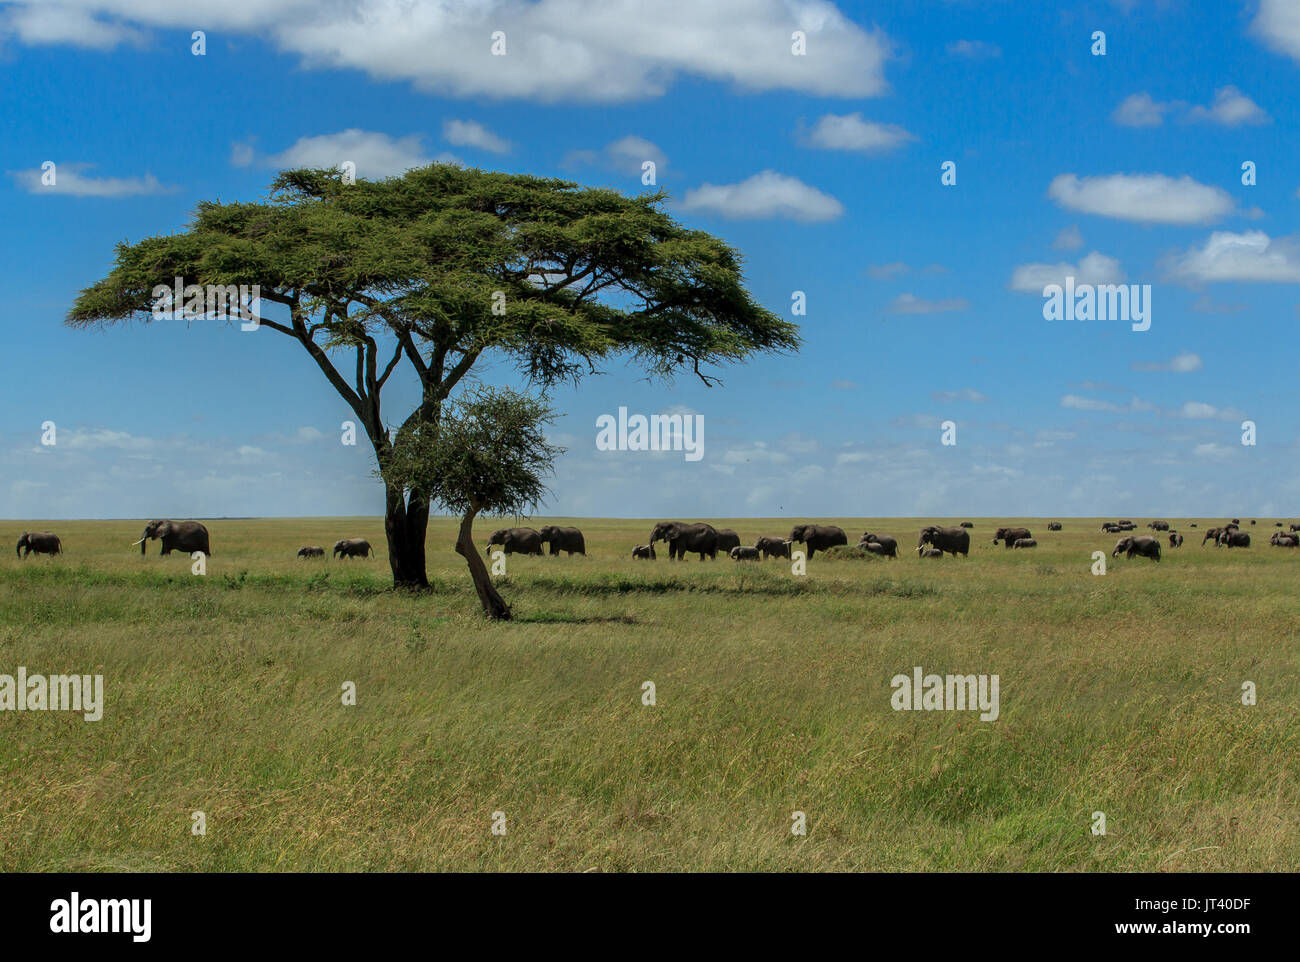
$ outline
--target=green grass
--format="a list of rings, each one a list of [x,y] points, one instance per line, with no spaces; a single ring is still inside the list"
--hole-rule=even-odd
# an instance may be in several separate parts
[[[1189,539],[1161,561],[1112,559],[1099,520],[1066,519],[1063,533],[1026,519],[1041,547],[1019,552],[989,545],[997,520],[974,519],[970,558],[919,559],[910,549],[923,519],[838,519],[854,542],[864,529],[895,535],[902,557],[846,563],[814,558],[801,579],[784,563],[631,561],[652,522],[582,519],[589,557],[510,557],[500,588],[517,616],[510,624],[484,621],[448,520],[430,526],[430,594],[392,593],[380,519],[214,520],[207,577],[191,576],[187,557],[138,556],[139,522],[0,522],[11,546],[22,530],[56,530],[67,554],[0,561],[0,671],[103,673],[104,721],[57,712],[0,712],[0,868],[11,871],[642,870],[1291,871],[1300,866],[1300,552],[1268,547],[1273,519],[1259,521],[1251,550],[1201,548],[1185,520],[1174,523]],[[1000,674],[1001,718],[984,724],[975,713],[891,711],[889,679],[917,665],[929,672]],[[298,546],[368,536],[381,557],[368,560],[295,559]],[[791,521],[720,520],[744,539],[788,532]],[[792,811],[807,812],[809,835],[790,835]],[[1108,575],[1091,576],[1092,550],[1106,551]],[[192,811],[206,812],[207,836],[190,834]],[[1105,811],[1108,835],[1091,835],[1091,812]],[[1258,705],[1239,703],[1244,680],[1258,685]],[[345,681],[357,684],[357,707],[340,704]],[[642,682],[655,682],[657,706],[642,706]],[[495,810],[506,812],[507,835],[490,834]],[[480,544],[497,523],[478,524]]]

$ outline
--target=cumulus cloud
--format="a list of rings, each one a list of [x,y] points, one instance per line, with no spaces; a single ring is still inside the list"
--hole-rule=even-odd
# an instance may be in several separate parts
[[[1054,264],[1042,263],[1031,263],[1017,266],[1013,271],[1009,286],[1011,290],[1041,294],[1048,285],[1064,286],[1067,277],[1074,277],[1076,286],[1085,284],[1096,285],[1118,284],[1127,279],[1118,259],[1094,251],[1085,256],[1076,264],[1064,262]]]
[[[565,156],[564,165],[569,167],[582,166],[596,166],[631,176],[640,176],[643,171],[642,164],[648,160],[656,164],[656,174],[662,174],[668,166],[668,159],[663,151],[654,143],[640,136],[627,135],[606,145],[599,150],[572,150]]]
[[[25,44],[33,46],[59,45],[106,51],[123,44],[142,45],[146,36],[140,31],[111,20],[101,19],[96,13],[123,13],[110,9],[115,5],[105,5],[101,10],[87,9],[69,4],[28,2],[16,5],[8,11],[7,29],[0,32],[12,32]]]
[[[481,0],[472,4],[412,3],[407,0],[192,0],[184,5],[155,0],[78,0],[72,12],[84,17],[105,16],[146,28],[187,29],[199,24],[209,30],[268,39],[280,51],[297,55],[308,67],[358,70],[380,81],[408,81],[421,91],[450,96],[615,102],[659,97],[681,77],[724,82],[746,91],[791,90],[814,96],[867,97],[886,93],[885,65],[892,56],[890,39],[880,29],[863,29],[826,0],[668,0],[653,4],[630,0],[578,4],[571,0]],[[67,5],[21,0],[8,18],[21,42],[50,42],[50,23],[67,15]],[[89,28],[74,32],[64,27],[62,42],[103,48],[127,38],[106,38]],[[809,56],[791,56],[792,31],[805,32]],[[493,33],[504,34],[505,56],[493,54]],[[43,28],[34,20],[46,9]]]
[[[1268,123],[1270,119],[1266,112],[1234,86],[1229,85],[1216,91],[1215,99],[1208,107],[1198,106],[1192,107],[1188,114],[1188,120],[1207,122],[1233,127],[1248,125],[1258,125]]]
[[[1118,174],[1082,178],[1074,174],[1062,174],[1052,180],[1047,194],[1062,207],[1095,215],[1142,223],[1181,224],[1197,224],[1213,222],[1234,211],[1235,203],[1227,192],[1219,188],[1202,184],[1185,175],[1177,179],[1158,174]]]
[[[970,302],[964,298],[952,298],[936,300],[929,300],[917,297],[910,293],[903,293],[894,298],[887,307],[887,311],[892,314],[902,314],[906,315],[927,314],[967,310],[970,306]]]
[[[162,184],[154,175],[147,173],[142,177],[113,178],[88,176],[85,172],[94,168],[94,163],[58,163],[54,169],[55,183],[50,185],[44,184],[42,178],[45,172],[38,168],[6,172],[20,188],[32,194],[46,193],[70,196],[115,198],[169,193],[175,191],[175,187]]]
[[[795,178],[770,170],[765,170],[737,184],[722,185],[704,184],[687,192],[681,206],[686,211],[710,212],[733,219],[783,218],[803,222],[833,221],[844,213],[844,207],[838,200]]]
[[[1189,373],[1198,371],[1203,368],[1203,361],[1199,355],[1191,352],[1182,352],[1169,360],[1162,362],[1134,362],[1130,367],[1135,371],[1164,371],[1178,373]]]
[[[476,121],[453,119],[446,119],[443,125],[443,139],[454,146],[464,146],[476,148],[495,153],[507,153],[511,146],[508,140],[500,137]]]
[[[864,119],[859,111],[848,115],[825,114],[807,131],[801,125],[796,135],[804,146],[818,149],[876,153],[892,150],[917,138],[901,126],[881,123]]]
[[[1300,283],[1300,235],[1272,239],[1262,231],[1248,231],[1243,233],[1213,232],[1203,245],[1172,255],[1163,262],[1170,278],[1190,283],[1224,282],[1229,281],[1290,283]]]
[[[453,163],[458,160],[449,153],[431,157],[426,154],[419,134],[396,138],[383,133],[350,128],[336,133],[303,137],[281,153],[269,155],[258,154],[249,143],[237,143],[232,146],[231,162],[238,167],[254,165],[281,168],[336,168],[349,161],[356,165],[356,176],[369,179],[400,175],[412,168],[424,166],[432,162]]]
[[[1146,92],[1131,95],[1123,101],[1113,114],[1112,119],[1119,125],[1133,127],[1154,127],[1163,124],[1165,113],[1170,109],[1170,105],[1157,102]]]
[[[1291,0],[1260,0],[1257,14],[1251,26],[1252,31],[1274,50],[1289,55],[1300,63],[1300,7]]]

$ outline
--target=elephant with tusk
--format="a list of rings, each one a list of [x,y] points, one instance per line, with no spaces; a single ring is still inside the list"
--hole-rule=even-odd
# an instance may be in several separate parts
[[[141,539],[134,544],[140,544],[142,556],[146,554],[147,540],[160,539],[162,543],[161,555],[166,556],[174,550],[184,551],[188,554],[198,551],[211,557],[209,534],[204,524],[194,521],[154,520],[147,525]]]
[[[970,532],[960,527],[946,527],[934,525],[929,525],[921,530],[918,540],[918,551],[924,546],[929,545],[940,550],[941,554],[945,552],[951,553],[954,558],[959,553],[964,557],[968,556],[970,544]]]
[[[669,544],[670,560],[684,560],[687,553],[697,553],[702,561],[707,557],[714,561],[719,547],[719,532],[711,525],[706,523],[660,522],[653,527],[649,542],[652,546],[657,541],[664,540]]]

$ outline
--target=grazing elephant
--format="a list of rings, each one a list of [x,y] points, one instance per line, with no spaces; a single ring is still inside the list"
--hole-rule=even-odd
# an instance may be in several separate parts
[[[1300,524],[1292,523],[1289,526],[1289,530],[1292,532],[1300,532]]]
[[[858,549],[875,555],[896,557],[896,552],[891,556],[888,549],[883,543],[871,541],[860,541],[857,546]]]
[[[970,529],[974,527],[973,523],[968,521],[960,522],[960,527]]]
[[[543,554],[541,534],[535,529],[528,527],[518,527],[514,528],[499,529],[490,536],[485,552],[490,558],[492,546],[501,546],[505,554],[519,553],[539,556]]]
[[[1182,546],[1184,538],[1180,533],[1174,532],[1169,533],[1169,544],[1171,548],[1178,548]]]
[[[863,534],[859,546],[864,546],[868,543],[875,543],[881,545],[884,550],[880,552],[876,552],[888,557],[897,558],[897,540],[891,536],[885,535],[881,536],[868,532]]]
[[[1037,541],[1032,538],[1018,538],[1011,546],[1016,549],[1031,548],[1037,548]]]
[[[62,553],[61,541],[57,535],[47,532],[28,533],[24,531],[17,543],[16,552],[18,557],[23,558],[32,553],[53,555]]]
[[[1231,524],[1238,526],[1241,524],[1240,519],[1236,518],[1235,518],[1231,520]]]
[[[1213,527],[1205,530],[1202,545],[1203,547],[1207,541],[1213,540],[1217,543],[1219,537],[1225,529],[1221,527]]]
[[[1047,528],[1050,531],[1059,531],[1063,530],[1063,526],[1061,522],[1053,521],[1048,523]]]
[[[760,552],[757,547],[745,546],[733,546],[729,552],[729,556],[735,561],[761,561],[761,556]]]
[[[369,557],[372,552],[372,548],[368,540],[357,538],[339,540],[333,547],[331,557]]]
[[[1251,539],[1249,534],[1235,529],[1225,529],[1220,535],[1217,544],[1221,547],[1250,547]]]
[[[162,539],[161,555],[166,556],[173,550],[180,550],[189,553],[198,551],[210,557],[209,533],[203,524],[193,521],[154,520],[147,525],[141,539],[135,543],[140,545],[142,556],[146,553],[146,541],[153,539]]]
[[[718,532],[713,526],[706,523],[660,522],[652,529],[650,545],[661,539],[669,544],[670,560],[684,559],[687,553],[698,553],[702,562],[706,556],[715,560],[718,548]]]
[[[950,552],[955,558],[958,553],[964,556],[968,556],[970,541],[970,536],[969,532],[959,527],[944,527],[932,525],[926,527],[921,530],[918,541],[918,550],[925,545],[931,545],[942,552]]]
[[[1159,563],[1161,553],[1159,541],[1155,537],[1145,536],[1123,538],[1118,541],[1112,554],[1112,558],[1122,552],[1128,558],[1132,558],[1135,554],[1144,557],[1150,558]]]
[[[653,545],[638,545],[633,548],[632,555],[632,559],[643,560],[656,560],[656,553]]]
[[[790,541],[804,543],[808,549],[808,559],[812,558],[818,550],[824,551],[833,546],[848,544],[847,536],[842,528],[832,525],[801,524],[793,527],[790,536]]]
[[[944,551],[936,547],[918,547],[917,550],[921,558],[942,558],[944,555]]]
[[[1250,521],[1250,525],[1256,525],[1257,522],[1255,518]]]
[[[782,558],[790,558],[789,542],[777,537],[762,536],[758,538],[755,544],[765,558],[777,557]]]
[[[1300,546],[1300,536],[1279,532],[1275,532],[1270,539],[1270,545],[1293,548]]]
[[[1030,530],[1022,527],[1018,528],[1001,527],[997,529],[992,543],[996,545],[1000,540],[1004,540],[1004,546],[1009,549],[1013,547],[1014,542],[1019,539],[1026,538],[1033,538]]]
[[[562,551],[566,551],[570,557],[576,552],[585,556],[585,540],[581,531],[575,527],[562,527],[550,525],[543,527],[540,531],[541,544],[550,543],[549,554],[557,555]]]
[[[717,529],[718,536],[717,547],[718,551],[729,553],[734,548],[740,545],[741,541],[739,536],[735,531],[728,529]]]
[[[1146,526],[1155,531],[1168,531],[1170,527],[1169,523],[1164,521],[1152,521]]]
[[[325,552],[323,547],[319,546],[302,546],[297,553],[297,557],[323,557]]]

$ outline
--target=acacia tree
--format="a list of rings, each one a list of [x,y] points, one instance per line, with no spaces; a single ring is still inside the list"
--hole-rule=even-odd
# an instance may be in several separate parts
[[[715,384],[707,366],[745,360],[756,353],[798,349],[797,327],[754,302],[742,283],[741,258],[730,246],[705,232],[685,228],[663,211],[664,192],[631,196],[561,180],[433,164],[385,180],[347,182],[337,170],[285,170],[274,179],[267,201],[256,203],[201,202],[184,231],[117,245],[111,272],[79,295],[66,320],[75,327],[151,318],[155,289],[182,277],[185,285],[256,285],[260,293],[259,328],[295,338],[354,413],[372,445],[385,489],[385,526],[395,586],[426,588],[425,537],[436,476],[390,470],[394,449],[413,431],[434,436],[445,401],[483,355],[504,357],[543,390],[563,380],[576,381],[615,355],[629,357],[652,377],[668,379],[684,371]],[[399,366],[408,366],[420,383],[420,401],[396,423],[384,420],[380,392]]]

